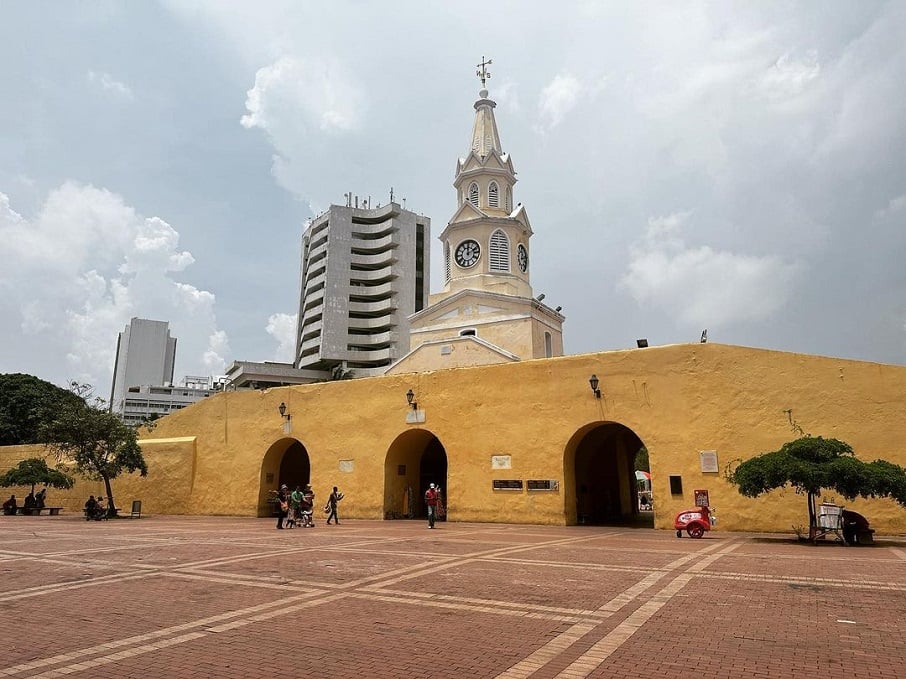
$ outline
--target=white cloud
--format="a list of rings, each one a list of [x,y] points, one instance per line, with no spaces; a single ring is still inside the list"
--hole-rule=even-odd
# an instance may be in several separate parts
[[[304,61],[286,55],[268,66],[259,69],[256,74],[254,87],[247,92],[246,106],[248,113],[239,120],[245,128],[259,127],[273,135],[281,134],[285,125],[298,125],[301,117],[307,124],[322,131],[345,132],[360,128],[365,100],[361,89],[339,64],[325,63],[311,59]]]
[[[809,50],[802,60],[796,60],[788,53],[780,57],[758,80],[759,91],[767,98],[775,101],[790,99],[800,94],[816,79],[820,76],[821,69],[816,50]]]
[[[906,194],[903,194],[894,198],[889,201],[887,206],[875,212],[875,219],[883,219],[896,214],[902,211],[906,208]]]
[[[278,347],[276,351],[275,360],[285,362],[292,362],[294,358],[296,339],[297,314],[276,313],[269,316],[266,328],[267,333],[278,342]]]
[[[621,282],[639,304],[655,305],[683,323],[697,327],[716,327],[734,322],[763,320],[778,311],[788,299],[799,266],[776,256],[756,256],[717,251],[708,246],[686,247],[681,232],[692,212],[681,212],[661,217],[650,218],[644,240],[631,248],[628,269]]]
[[[177,367],[190,374],[223,373],[228,342],[225,334],[216,328],[213,293],[171,279],[171,273],[184,271],[194,260],[189,252],[178,250],[179,233],[159,217],[143,218],[119,196],[103,189],[68,182],[50,193],[34,219],[26,219],[11,209],[7,195],[0,193],[0,255],[5,267],[0,283],[0,314],[8,320],[10,355],[5,358],[13,364],[25,364],[24,355],[40,354],[45,370],[32,368],[33,373],[51,372],[94,384],[102,395],[110,383],[117,335],[133,316],[169,321],[172,334],[178,338]]]
[[[112,92],[125,98],[130,100],[134,98],[132,90],[124,83],[115,79],[109,73],[101,72],[89,71],[87,76],[88,81],[93,84],[100,85],[106,91]]]
[[[560,124],[569,112],[575,108],[584,89],[583,85],[578,78],[570,74],[559,74],[541,92],[539,107],[539,115],[542,129],[550,130]]]

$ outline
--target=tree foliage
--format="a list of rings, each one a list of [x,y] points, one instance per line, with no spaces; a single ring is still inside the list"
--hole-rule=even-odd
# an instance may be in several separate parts
[[[642,471],[650,472],[649,454],[646,447],[642,446],[637,452],[634,463],[634,469]]]
[[[40,434],[41,423],[52,419],[64,404],[77,404],[80,400],[77,394],[31,375],[14,373],[12,374],[0,374],[0,445],[17,445],[41,443]]]
[[[807,495],[809,515],[810,539],[818,535],[817,524],[816,498],[825,490],[831,490],[849,500],[860,496],[870,498],[889,497],[906,507],[906,469],[884,460],[865,462],[856,458],[850,445],[836,439],[827,439],[820,437],[804,436],[785,444],[777,451],[765,453],[740,463],[727,477],[730,482],[736,485],[740,493],[749,497],[756,497],[773,489],[791,486],[798,492]]]
[[[906,507],[906,469],[884,460],[865,462],[856,458],[850,445],[836,439],[806,436],[784,444],[778,451],[768,452],[740,463],[729,476],[729,480],[737,486],[741,494],[752,498],[774,489],[790,485],[798,492],[819,496],[823,490],[832,490],[850,501],[858,496],[869,497],[890,497]]]
[[[20,461],[17,466],[9,470],[0,477],[0,487],[30,486],[33,493],[35,485],[39,484],[60,489],[70,489],[74,484],[74,479],[60,470],[49,467],[43,458],[31,458]]]
[[[72,462],[77,473],[89,479],[104,481],[110,509],[115,507],[112,488],[110,482],[124,472],[138,472],[143,476],[147,476],[147,466],[138,443],[136,430],[122,422],[117,416],[106,410],[103,399],[93,396],[91,386],[72,383],[71,390],[79,397],[77,403],[65,404],[51,421],[44,424],[41,429],[41,438],[55,454]]]

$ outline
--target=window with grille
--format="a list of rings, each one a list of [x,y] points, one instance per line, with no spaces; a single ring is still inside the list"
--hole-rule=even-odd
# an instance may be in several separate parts
[[[499,207],[499,193],[498,186],[496,182],[491,182],[489,186],[488,193],[488,203],[489,207],[495,208]]]
[[[490,270],[509,272],[510,268],[509,245],[509,240],[507,236],[503,231],[498,229],[491,235],[489,249],[489,254]]]
[[[469,188],[469,201],[473,206],[478,207],[479,205],[479,189],[477,183],[472,183]]]
[[[451,263],[450,248],[448,242],[444,247],[444,263],[445,281],[448,282],[451,280]]]

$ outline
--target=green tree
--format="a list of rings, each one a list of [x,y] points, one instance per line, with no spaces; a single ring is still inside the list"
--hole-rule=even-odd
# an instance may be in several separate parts
[[[109,515],[115,515],[115,504],[111,481],[124,472],[138,472],[143,476],[147,476],[147,466],[137,441],[137,432],[106,409],[104,400],[93,395],[91,386],[73,382],[70,390],[79,397],[78,403],[64,405],[52,420],[44,424],[41,429],[41,438],[55,454],[72,462],[77,473],[91,480],[103,480],[107,494]]]
[[[33,494],[36,485],[39,484],[60,489],[70,489],[74,484],[74,479],[58,469],[51,469],[43,458],[30,458],[20,461],[18,465],[4,473],[0,478],[0,487],[26,486],[30,485]]]
[[[646,447],[642,446],[637,452],[634,463],[634,469],[642,471],[650,472],[649,454]]]
[[[40,443],[40,423],[50,420],[65,403],[74,404],[80,400],[76,394],[31,375],[15,373],[13,374],[0,374],[0,445],[18,445]]]
[[[817,532],[816,498],[825,490],[832,490],[849,500],[859,496],[871,498],[889,497],[906,507],[906,468],[883,460],[865,462],[856,458],[850,445],[836,439],[827,439],[820,437],[804,436],[785,444],[777,451],[767,452],[740,463],[727,477],[744,496],[755,497],[774,489],[791,486],[799,493],[807,495],[809,518],[809,535],[812,540]]]

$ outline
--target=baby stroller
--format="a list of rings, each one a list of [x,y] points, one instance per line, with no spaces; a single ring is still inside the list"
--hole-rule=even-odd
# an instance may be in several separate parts
[[[313,514],[313,504],[307,497],[302,500],[299,509],[299,515],[297,518],[296,523],[301,527],[314,527]]]

